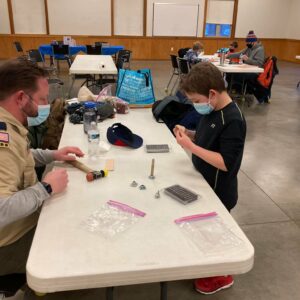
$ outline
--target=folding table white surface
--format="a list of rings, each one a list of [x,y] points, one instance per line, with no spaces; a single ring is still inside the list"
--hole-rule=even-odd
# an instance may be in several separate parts
[[[48,293],[68,290],[115,286],[186,279],[228,274],[238,274],[248,272],[253,266],[254,248],[242,231],[200,174],[193,167],[191,161],[164,124],[156,123],[149,108],[133,110],[127,115],[119,115],[114,119],[110,119],[99,124],[102,140],[106,140],[106,128],[116,122],[120,122],[144,139],[144,144],[141,148],[135,150],[125,147],[112,146],[109,152],[100,155],[96,160],[86,157],[80,160],[94,169],[103,169],[107,159],[115,159],[115,170],[110,172],[107,177],[91,182],[87,182],[84,173],[70,166],[63,165],[68,169],[69,183],[66,191],[46,201],[42,209],[27,264],[27,278],[29,286],[35,291]],[[199,248],[182,232],[174,222],[178,217],[216,211],[224,222],[243,242],[232,251],[224,251],[214,256],[203,255]],[[127,230],[112,238],[106,238],[100,234],[92,233],[83,228],[82,223],[87,217],[109,200],[116,200],[127,204],[145,212],[146,216]],[[201,195],[200,199],[186,206],[167,196],[162,190],[160,199],[153,197],[157,191],[176,183],[186,187]],[[87,154],[88,141],[81,125],[74,125],[66,121],[60,146],[73,145],[80,147]],[[146,153],[144,145],[166,143],[171,147],[171,152],[154,154]],[[155,179],[149,179],[151,159],[155,157]],[[146,186],[146,191],[130,185],[133,180]]]
[[[83,74],[92,75],[117,75],[118,71],[114,62],[110,55],[77,55],[70,68],[69,73],[72,77],[72,82],[69,89],[69,96],[73,87],[75,79],[75,75],[85,75]]]

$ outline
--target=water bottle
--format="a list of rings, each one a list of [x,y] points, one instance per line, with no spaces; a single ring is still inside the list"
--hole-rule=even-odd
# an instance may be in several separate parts
[[[89,156],[93,158],[97,156],[98,154],[99,145],[100,139],[100,133],[98,129],[97,124],[96,122],[92,121],[90,124],[90,126],[88,132],[88,152]]]
[[[91,122],[95,122],[97,123],[96,105],[96,104],[97,103],[89,101],[84,103],[84,111],[83,118],[84,132],[87,133],[88,133],[90,126]]]
[[[221,52],[220,57],[220,66],[224,66],[225,58],[225,53],[223,52]]]

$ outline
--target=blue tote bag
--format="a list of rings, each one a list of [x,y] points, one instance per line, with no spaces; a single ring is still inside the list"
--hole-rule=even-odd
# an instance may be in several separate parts
[[[120,69],[118,78],[117,91],[116,96],[128,102],[131,107],[149,107],[154,103],[155,99],[153,88],[151,72],[150,69],[142,69],[137,71],[131,70]]]

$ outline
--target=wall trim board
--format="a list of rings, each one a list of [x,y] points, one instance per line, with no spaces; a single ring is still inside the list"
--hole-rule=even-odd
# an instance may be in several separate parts
[[[229,43],[233,39],[194,37],[157,37],[109,36],[96,36],[72,35],[78,44],[90,44],[100,40],[107,42],[113,45],[123,45],[124,47],[133,51],[133,59],[138,60],[169,60],[169,54],[176,54],[179,48],[187,47],[191,47],[195,40],[203,42],[206,54],[213,53],[217,49],[223,47],[227,47]],[[25,51],[31,49],[35,49],[42,44],[47,44],[54,40],[60,40],[64,37],[60,35],[34,34],[0,34],[0,58],[4,59],[16,57],[17,53],[13,45],[13,41],[19,41],[22,45]],[[276,39],[264,38],[260,39],[265,47],[266,56],[273,55],[281,60],[300,63],[300,61],[295,59],[295,55],[300,55],[300,40],[292,39]],[[236,38],[241,50],[245,45],[245,38]],[[174,49],[173,53],[170,48]]]

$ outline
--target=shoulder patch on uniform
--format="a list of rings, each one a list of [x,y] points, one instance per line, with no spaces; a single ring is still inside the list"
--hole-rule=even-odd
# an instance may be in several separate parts
[[[0,122],[0,131],[6,131],[7,130],[7,126],[5,122]]]
[[[9,145],[9,134],[6,132],[0,131],[0,147],[8,147]]]

